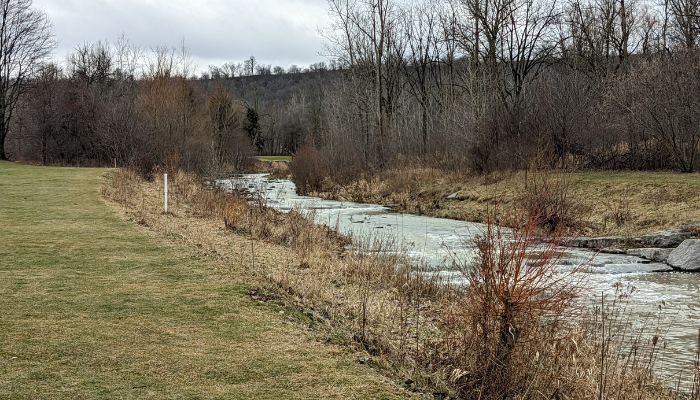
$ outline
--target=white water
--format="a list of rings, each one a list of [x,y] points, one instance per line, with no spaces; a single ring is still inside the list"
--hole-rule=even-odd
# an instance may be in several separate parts
[[[633,256],[602,254],[580,249],[567,249],[563,258],[559,261],[563,268],[574,265],[587,264],[589,273],[589,281],[593,289],[591,295],[600,298],[602,292],[611,297],[614,292],[613,285],[620,283],[636,287],[627,309],[636,320],[635,327],[644,326],[648,335],[654,334],[654,327],[661,325],[663,329],[657,371],[667,376],[672,383],[679,379],[687,385],[692,376],[692,367],[698,344],[698,329],[700,325],[700,274],[673,272],[650,272],[661,266]],[[387,206],[334,201],[297,195],[295,185],[287,180],[268,180],[264,174],[252,174],[221,182],[231,190],[245,189],[251,192],[263,193],[267,205],[283,211],[289,211],[295,208],[314,211],[316,223],[325,224],[353,237],[368,237],[380,233],[393,238],[398,250],[402,249],[440,274],[458,279],[461,275],[451,267],[454,257],[467,260],[473,250],[468,241],[483,232],[484,224],[406,214],[391,213]]]

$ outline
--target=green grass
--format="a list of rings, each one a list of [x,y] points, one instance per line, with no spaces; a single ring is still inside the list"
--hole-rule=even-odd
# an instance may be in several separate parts
[[[40,167],[0,162],[0,399],[150,399],[403,398],[407,395],[365,366],[356,363],[336,347],[314,342],[300,326],[285,319],[278,306],[251,301],[247,295],[249,282],[226,273],[220,261],[200,255],[185,246],[150,234],[147,229],[123,221],[100,197],[101,176],[108,170]]]
[[[292,156],[257,156],[256,158],[261,161],[284,161],[291,162],[292,160]]]

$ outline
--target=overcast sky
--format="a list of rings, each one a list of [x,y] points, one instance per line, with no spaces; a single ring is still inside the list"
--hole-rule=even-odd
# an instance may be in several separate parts
[[[292,64],[303,65],[326,60],[318,54],[322,51],[322,41],[317,28],[327,26],[326,0],[34,0],[34,5],[46,12],[54,25],[56,35],[60,42],[56,57],[62,58],[81,44],[107,39],[113,43],[123,32],[132,43],[147,49],[152,47],[165,45],[178,47],[183,37],[200,71],[206,69],[209,64],[221,65],[230,61],[240,62],[252,55],[261,63],[287,67]]]

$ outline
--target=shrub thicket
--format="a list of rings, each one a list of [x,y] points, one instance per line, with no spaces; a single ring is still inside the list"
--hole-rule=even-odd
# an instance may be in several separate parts
[[[289,166],[292,178],[297,187],[297,191],[301,194],[307,194],[315,191],[319,191],[323,188],[323,183],[329,173],[329,166],[321,153],[311,145],[305,145],[297,150],[292,161]]]

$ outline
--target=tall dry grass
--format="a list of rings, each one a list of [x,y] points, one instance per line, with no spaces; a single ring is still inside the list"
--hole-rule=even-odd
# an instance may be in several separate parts
[[[114,173],[104,190],[104,195],[119,204],[130,218],[159,232],[190,237],[195,221],[208,221],[211,236],[243,237],[251,240],[235,242],[252,248],[246,255],[254,260],[262,254],[254,250],[262,241],[284,247],[266,247],[267,251],[292,251],[292,256],[280,257],[274,266],[264,268],[254,262],[246,264],[246,273],[266,276],[267,286],[255,289],[256,297],[263,290],[298,309],[326,340],[341,340],[353,343],[365,355],[358,358],[402,380],[407,389],[432,393],[439,398],[488,399],[677,399],[669,384],[655,374],[654,363],[662,338],[658,332],[639,331],[625,314],[624,302],[630,294],[620,290],[614,297],[604,297],[593,302],[581,296],[585,288],[577,269],[562,271],[557,268],[559,230],[551,230],[549,239],[538,236],[536,213],[513,214],[507,217],[520,220],[515,229],[505,231],[491,224],[472,245],[476,249],[474,258],[454,260],[462,279],[458,283],[430,273],[396,249],[391,238],[376,236],[364,241],[355,240],[352,248],[346,249],[347,239],[326,227],[316,225],[300,208],[285,214],[264,207],[264,202],[209,187],[192,175],[177,173],[170,175],[173,201],[169,215],[162,212],[162,181],[148,182],[132,171],[124,170]],[[210,245],[222,257],[237,249],[213,238]],[[201,243],[201,237],[189,241]]]
[[[524,175],[524,187],[515,208],[521,208],[529,215],[531,220],[539,227],[549,230],[550,234],[559,231],[555,236],[560,236],[565,230],[567,234],[580,231],[587,221],[591,208],[580,199],[576,197],[570,188],[571,183],[566,175],[549,170],[537,168],[533,165]]]

